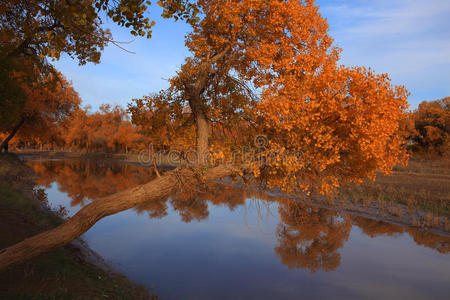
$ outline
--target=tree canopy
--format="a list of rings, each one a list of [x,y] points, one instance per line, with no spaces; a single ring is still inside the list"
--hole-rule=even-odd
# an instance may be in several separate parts
[[[332,46],[333,40],[329,35],[327,22],[320,14],[316,5],[310,0],[275,1],[233,0],[225,1],[201,0],[196,3],[202,17],[200,22],[192,24],[192,32],[188,35],[186,44],[192,54],[181,68],[177,75],[170,80],[171,87],[157,95],[138,100],[130,108],[134,120],[141,124],[139,116],[146,104],[152,115],[165,114],[177,119],[188,106],[196,125],[197,151],[200,162],[205,163],[206,153],[211,153],[214,158],[236,159],[235,146],[252,147],[255,135],[264,135],[268,139],[266,147],[258,152],[258,156],[252,158],[251,167],[253,174],[270,187],[278,187],[286,190],[299,189],[316,189],[321,192],[328,192],[342,183],[361,181],[365,177],[373,177],[377,170],[388,173],[395,164],[405,162],[406,156],[399,130],[399,123],[406,115],[408,93],[404,87],[392,85],[387,74],[379,75],[363,67],[349,68],[338,64],[340,49]],[[230,146],[220,142],[210,133],[218,124],[246,132],[236,145]],[[160,108],[171,106],[169,111]]]
[[[409,128],[407,128],[407,135],[412,143],[412,150],[417,153],[442,156],[449,154],[450,144],[450,96],[442,99],[428,102],[426,101],[422,102],[416,110],[411,114]]]
[[[81,65],[87,62],[99,63],[101,52],[108,43],[114,41],[110,31],[102,27],[104,18],[109,18],[120,26],[130,28],[130,33],[135,36],[146,36],[150,38],[155,22],[150,20],[147,13],[149,1],[139,0],[121,0],[117,1],[107,0],[26,0],[11,0],[0,3],[1,55],[9,57],[24,54],[59,59],[62,52],[78,60]],[[196,10],[192,4],[186,4],[184,0],[158,1],[163,8],[163,17],[177,17],[191,22],[195,21]]]
[[[150,2],[142,0],[121,0],[117,1],[107,0],[13,0],[0,2],[0,130],[4,132],[20,126],[21,116],[26,108],[27,102],[33,101],[26,89],[48,89],[48,86],[42,86],[40,77],[45,76],[54,71],[47,59],[58,60],[63,53],[83,64],[90,62],[99,64],[101,52],[108,43],[118,44],[113,38],[109,30],[103,27],[103,20],[108,18],[120,26],[130,28],[131,35],[151,37],[152,29],[155,23],[147,16]],[[192,23],[197,21],[195,6],[183,0],[158,1],[162,9],[162,16],[166,18],[172,17]]]
[[[61,74],[55,70],[47,74],[39,74],[38,80],[32,84],[24,84],[20,87],[23,91],[25,100],[22,108],[13,110],[9,107],[9,116],[16,121],[0,126],[0,134],[3,133],[7,136],[0,145],[0,150],[7,149],[9,142],[20,129],[19,135],[23,139],[37,139],[41,141],[50,139],[56,136],[63,124],[79,106],[81,102],[77,92],[73,88],[70,82]]]

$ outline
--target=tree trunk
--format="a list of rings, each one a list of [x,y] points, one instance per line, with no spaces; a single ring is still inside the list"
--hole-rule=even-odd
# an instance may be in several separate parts
[[[185,167],[168,172],[162,176],[155,179],[148,183],[95,201],[84,207],[76,214],[61,225],[55,228],[34,236],[0,251],[0,271],[1,271],[12,265],[23,262],[27,260],[49,251],[65,245],[82,235],[98,221],[107,216],[129,209],[146,202],[166,197],[184,188],[192,189],[202,183],[193,168]],[[223,178],[232,174],[237,171],[236,167],[223,165],[207,170],[204,181],[206,182]]]
[[[197,80],[194,87],[190,92],[189,99],[189,104],[193,113],[195,119],[196,125],[197,140],[196,159],[195,164],[202,165],[206,165],[209,148],[209,125],[205,110],[204,104],[202,103],[201,96],[208,83],[208,77],[210,65],[205,63],[201,66],[198,79]]]
[[[196,157],[197,159],[196,164],[201,165],[206,165],[208,160],[209,148],[209,122],[206,114],[205,103],[202,101],[201,96],[209,84],[210,79],[215,74],[211,71],[213,64],[222,58],[229,52],[230,48],[228,46],[223,50],[212,57],[209,57],[199,65],[199,69],[197,78],[193,86],[189,91],[189,104],[195,118],[197,134],[197,153]]]
[[[18,130],[23,124],[25,120],[24,117],[22,117],[18,124],[15,126],[7,138],[1,143],[0,147],[0,151],[1,153],[4,149],[5,152],[8,152],[8,145],[11,139],[14,137]]]
[[[209,123],[203,113],[196,117],[197,137],[197,163],[200,165],[206,165],[207,163],[209,151]]]

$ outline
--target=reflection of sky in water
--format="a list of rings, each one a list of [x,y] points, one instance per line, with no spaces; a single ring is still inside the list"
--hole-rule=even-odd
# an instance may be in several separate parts
[[[228,207],[208,204],[209,217],[201,221],[182,222],[178,212],[169,207],[167,216],[161,219],[150,219],[145,211],[139,215],[132,210],[119,213],[101,220],[83,236],[88,244],[114,266],[134,281],[149,286],[154,286],[158,295],[163,299],[344,299],[352,298],[385,299],[444,299],[450,295],[450,255],[441,254],[432,249],[417,245],[409,234],[397,234],[392,237],[386,236],[369,237],[354,225],[348,240],[338,251],[341,255],[340,266],[332,272],[318,271],[314,274],[305,269],[290,269],[280,261],[274,250],[279,245],[276,229],[280,221],[276,203],[268,203],[247,198],[245,206],[238,206],[232,212]],[[72,216],[81,206],[71,207],[67,194],[59,191],[57,182],[46,189],[52,207],[65,206]]]
[[[59,186],[57,182],[53,182],[49,188],[48,188],[41,186],[41,188],[44,188],[47,194],[48,199],[50,207],[54,210],[58,210],[60,206],[64,207],[67,212],[67,217],[73,216],[77,211],[81,209],[81,205],[76,205],[72,206],[71,204],[71,200],[67,195],[66,193],[60,191],[60,190]]]

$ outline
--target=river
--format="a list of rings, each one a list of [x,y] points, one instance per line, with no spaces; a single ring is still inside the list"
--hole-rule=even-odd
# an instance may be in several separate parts
[[[447,299],[450,294],[450,239],[410,228],[305,205],[297,202],[220,184],[212,184],[207,189],[179,194],[104,218],[83,235],[83,239],[112,266],[135,282],[142,284],[153,290],[162,299],[421,299]],[[63,209],[68,217],[77,212],[82,206],[109,194],[147,182],[153,177],[150,169],[140,166],[105,160],[74,159],[54,160],[34,158],[27,162],[38,175],[38,185],[46,191],[49,204],[55,210]]]

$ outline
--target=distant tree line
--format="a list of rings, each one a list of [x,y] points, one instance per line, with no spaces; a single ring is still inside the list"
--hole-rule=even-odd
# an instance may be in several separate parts
[[[46,125],[44,130],[38,130],[34,131],[30,128],[44,127],[38,121],[25,123],[23,130],[17,130],[15,138],[10,140],[9,144],[11,149],[28,149],[62,151],[91,152],[126,153],[131,151],[135,152],[146,147],[149,141],[145,136],[139,133],[139,128],[131,123],[128,115],[125,109],[119,105],[113,106],[105,104],[100,106],[99,110],[95,112],[91,112],[89,106],[83,108],[78,105],[72,108],[69,114],[51,123],[51,126]],[[0,132],[0,139],[4,140],[11,134],[7,132]],[[41,114],[47,114],[45,111]]]
[[[140,98],[128,106],[128,110],[118,105],[112,106],[108,104],[101,105],[98,111],[91,113],[91,107],[80,107],[81,100],[68,81],[60,74],[55,72],[45,80],[49,86],[44,89],[29,89],[28,92],[34,101],[29,101],[21,116],[20,121],[15,127],[7,126],[0,127],[0,142],[10,138],[8,142],[14,148],[44,150],[90,152],[124,153],[135,152],[145,149],[151,144],[156,149],[164,149],[174,147],[181,150],[191,147],[195,139],[195,134],[191,118],[189,107],[180,108],[180,114],[184,115],[182,119],[172,118],[163,107],[145,106]],[[450,153],[450,96],[442,99],[433,101],[423,101],[403,122],[402,130],[411,153],[415,156],[428,157],[448,157]],[[244,121],[240,126],[238,132],[226,123],[218,122],[212,125],[212,135],[223,143],[231,143],[239,140],[240,133],[252,134],[251,129],[246,126]],[[11,132],[15,132],[15,139],[11,137]],[[54,75],[58,80],[54,82]],[[131,120],[129,114],[133,116]]]

